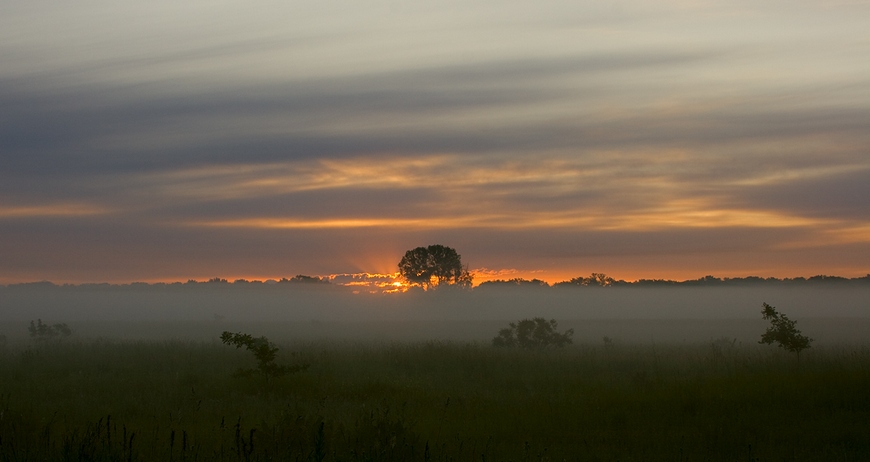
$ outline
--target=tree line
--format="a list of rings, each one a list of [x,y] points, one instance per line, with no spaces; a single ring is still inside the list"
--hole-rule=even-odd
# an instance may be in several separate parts
[[[624,287],[698,287],[770,285],[859,285],[870,284],[870,274],[863,277],[849,278],[825,275],[818,275],[810,277],[781,278],[752,276],[733,278],[720,278],[710,275],[691,280],[679,281],[664,279],[642,279],[635,281],[618,280],[603,273],[592,272],[589,276],[580,276],[553,284],[537,279],[514,278],[483,281],[474,290],[522,287],[527,288],[601,288]],[[399,277],[408,285],[427,291],[448,287],[472,290],[473,276],[467,265],[463,265],[461,257],[455,249],[441,244],[436,244],[408,250],[397,265]],[[202,281],[190,280],[186,282],[167,283],[93,284],[68,284],[58,285],[45,281],[40,282],[0,285],[0,289],[33,288],[43,289],[58,288],[83,288],[88,289],[113,288],[221,286],[225,285],[240,286],[292,285],[297,286],[342,286],[331,282],[329,278],[299,274],[293,277],[266,281],[239,279],[232,281],[217,277]]]
[[[802,277],[789,279],[765,278],[752,276],[741,278],[719,278],[709,275],[698,279],[679,282],[670,280],[658,279],[653,280],[645,279],[631,282],[622,280],[617,280],[603,273],[592,272],[589,276],[582,276],[550,285],[545,281],[534,279],[529,280],[520,278],[486,281],[476,287],[480,289],[511,287],[540,288],[561,287],[588,287],[592,288],[634,286],[740,286],[760,284],[829,284],[870,283],[870,274],[864,277],[851,279],[835,276],[820,275],[807,278]],[[441,245],[431,245],[427,247],[419,247],[407,251],[398,265],[401,277],[409,284],[419,286],[426,290],[447,286],[454,286],[468,288],[472,287],[472,276],[466,267],[463,267],[460,256],[455,249]]]
[[[597,288],[606,287],[715,287],[767,285],[779,285],[783,286],[796,285],[870,285],[870,275],[854,278],[848,278],[836,276],[819,275],[811,277],[779,278],[770,277],[766,278],[753,276],[730,278],[719,278],[712,276],[707,276],[697,279],[679,281],[664,279],[642,279],[635,281],[616,280],[602,273],[593,273],[589,276],[574,278],[568,281],[558,282],[552,285],[544,281],[536,279],[529,280],[520,278],[501,280],[486,281],[476,287],[480,288],[517,286],[521,287],[566,288],[579,287]]]

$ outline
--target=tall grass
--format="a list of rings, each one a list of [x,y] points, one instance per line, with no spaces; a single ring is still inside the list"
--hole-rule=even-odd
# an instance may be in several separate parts
[[[233,371],[253,365],[249,354],[216,343],[69,341],[36,345],[10,346],[0,351],[0,460],[717,460],[865,460],[870,452],[870,352],[864,347],[815,348],[804,353],[798,366],[795,357],[777,349],[718,341],[711,344],[579,345],[556,351],[501,350],[487,345],[433,342],[406,344],[316,343],[279,345],[287,361],[312,364],[306,372],[276,380],[233,377]]]

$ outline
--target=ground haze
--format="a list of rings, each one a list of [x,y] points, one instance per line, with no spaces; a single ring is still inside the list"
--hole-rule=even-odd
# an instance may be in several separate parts
[[[356,294],[335,286],[245,286],[200,284],[169,286],[13,286],[0,289],[3,313],[0,354],[0,460],[314,460],[319,461],[506,460],[862,460],[870,451],[870,374],[868,289],[864,286],[783,289],[767,287],[709,288],[523,288],[390,295]],[[560,330],[575,329],[574,344],[561,349],[495,348],[490,341],[509,322],[536,315],[558,320]],[[220,343],[223,330],[267,337],[279,348],[276,365],[310,365],[305,371],[281,377],[235,374],[256,367],[252,353]],[[757,341],[768,325],[761,318],[761,304],[766,301],[798,322],[797,327],[816,341],[800,357]],[[27,325],[34,317],[49,325],[66,323],[73,335],[40,340],[28,337]]]

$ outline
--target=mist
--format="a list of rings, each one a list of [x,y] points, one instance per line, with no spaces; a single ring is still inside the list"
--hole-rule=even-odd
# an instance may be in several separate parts
[[[575,329],[574,343],[600,343],[604,336],[623,343],[667,343],[706,342],[724,337],[754,343],[766,326],[760,315],[762,303],[769,303],[798,322],[798,328],[821,344],[862,343],[870,336],[870,287],[863,285],[824,284],[786,287],[771,285],[723,287],[614,287],[602,288],[494,287],[463,291],[455,290],[417,291],[395,294],[355,293],[352,288],[327,284],[155,284],[55,286],[46,282],[0,287],[0,334],[11,340],[25,340],[30,320],[69,324],[77,338],[101,338],[131,340],[169,339],[191,341],[216,341],[221,331],[244,331],[282,341],[356,341],[401,342],[443,341],[488,342],[508,323],[524,318],[541,317],[558,320],[560,329]]]

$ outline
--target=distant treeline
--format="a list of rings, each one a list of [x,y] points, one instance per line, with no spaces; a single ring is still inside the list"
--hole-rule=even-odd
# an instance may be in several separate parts
[[[851,285],[870,284],[870,274],[863,277],[853,278],[847,278],[836,276],[819,275],[808,278],[801,277],[780,279],[772,277],[766,278],[754,276],[735,278],[720,278],[709,275],[698,279],[679,281],[663,279],[642,279],[635,281],[618,280],[601,273],[593,273],[589,276],[574,278],[568,281],[559,282],[551,285],[544,281],[536,279],[529,280],[518,278],[507,280],[497,280],[484,282],[479,285],[478,289],[515,286],[519,287],[564,288],[654,287],[743,286],[767,285],[774,286],[803,285]]]
[[[0,289],[4,287],[9,289],[20,288],[72,288],[93,289],[116,288],[120,289],[159,288],[223,287],[269,287],[273,286],[277,287],[290,285],[301,286],[338,286],[331,283],[328,279],[314,276],[298,275],[292,278],[270,279],[264,281],[260,280],[253,280],[239,279],[232,281],[222,278],[214,278],[203,281],[198,281],[191,279],[186,282],[159,282],[155,283],[135,282],[124,284],[96,283],[70,284],[56,284],[49,281],[33,282],[12,284],[5,286],[0,285]]]
[[[513,278],[515,279],[486,281],[471,290],[487,290],[507,288],[593,288],[648,287],[717,287],[740,286],[814,286],[818,285],[845,286],[870,285],[870,274],[863,277],[849,278],[834,276],[820,275],[809,277],[781,278],[752,276],[733,278],[720,278],[709,275],[698,279],[679,281],[663,279],[642,279],[635,281],[618,280],[601,273],[593,273],[589,276],[579,277],[553,284],[537,279]],[[356,285],[333,284],[328,278],[314,276],[298,275],[291,278],[271,279],[263,281],[239,279],[232,281],[221,278],[214,278],[204,281],[188,280],[187,282],[155,283],[134,282],[126,284],[92,283],[58,285],[48,281],[0,285],[0,289],[32,288],[131,289],[154,288],[165,288],[248,287],[285,287],[360,288]]]

